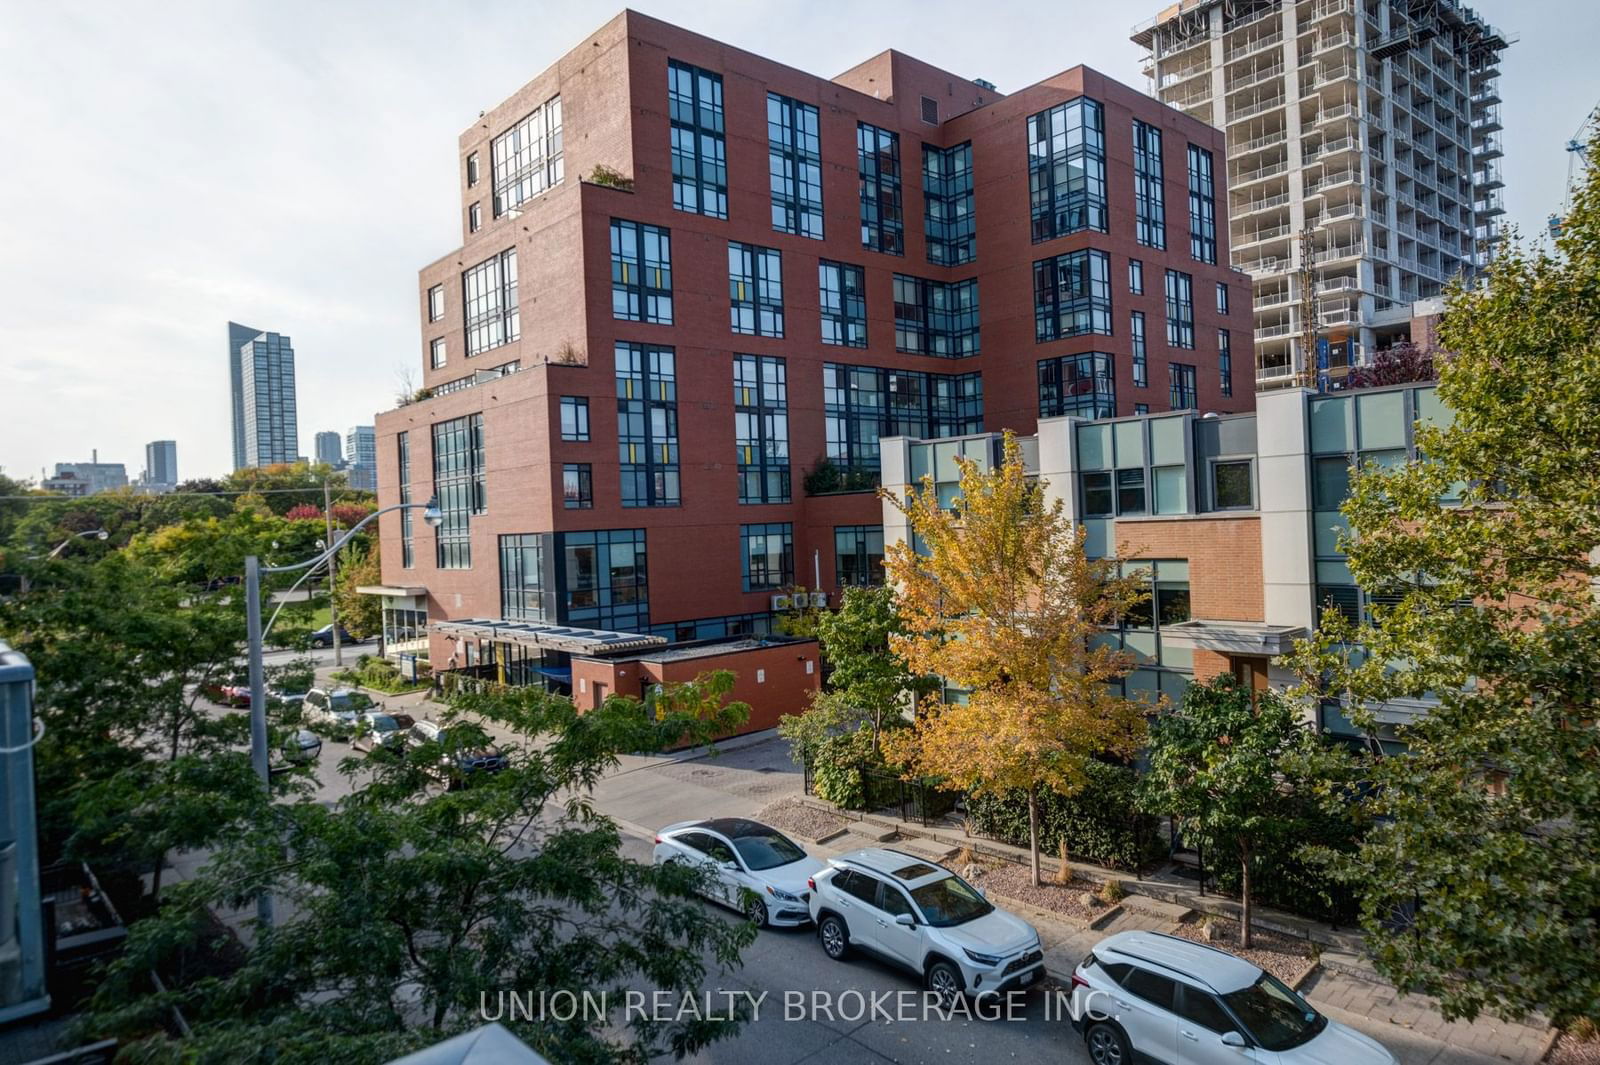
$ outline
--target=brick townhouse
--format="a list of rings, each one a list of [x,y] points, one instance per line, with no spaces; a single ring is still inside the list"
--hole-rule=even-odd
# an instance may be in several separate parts
[[[436,532],[410,516],[385,516],[380,535],[386,624],[393,645],[429,655],[436,669],[497,663],[512,679],[579,680],[569,660],[597,640],[645,645],[765,634],[794,583],[835,602],[841,586],[880,580],[884,522],[875,496],[882,437],[955,437],[1007,428],[1032,434],[1041,417],[1105,417],[1174,410],[1237,412],[1253,409],[1249,278],[1229,268],[1223,135],[1212,128],[1081,65],[1010,94],[888,50],[828,81],[627,10],[462,132],[458,145],[463,243],[419,272],[423,391],[376,420],[380,503],[440,499],[445,521]],[[590,637],[542,635],[550,629],[583,629]]]

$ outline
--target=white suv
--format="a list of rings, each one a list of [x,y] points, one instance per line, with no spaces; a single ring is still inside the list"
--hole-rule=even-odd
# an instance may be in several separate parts
[[[1140,931],[1118,933],[1100,941],[1071,977],[1078,1014],[1073,1026],[1084,1032],[1090,1059],[1097,1065],[1129,1065],[1136,1060],[1178,1065],[1237,1065],[1244,1061],[1293,1065],[1395,1065],[1396,1059],[1377,1041],[1321,1015],[1293,990],[1255,965],[1217,948],[1160,933]]]
[[[1031,986],[1044,976],[1042,945],[1036,929],[1027,922],[989,903],[982,893],[945,868],[909,854],[872,847],[834,858],[811,879],[809,907],[824,950],[834,960],[843,960],[854,947],[869,951],[919,974],[928,989],[948,1003],[963,993],[983,998]]]

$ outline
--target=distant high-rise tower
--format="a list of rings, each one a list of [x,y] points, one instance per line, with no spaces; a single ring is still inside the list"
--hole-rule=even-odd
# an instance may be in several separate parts
[[[358,490],[376,491],[376,455],[375,426],[352,426],[345,436],[345,458],[350,486]]]
[[[314,458],[317,463],[330,465],[337,467],[344,461],[344,443],[339,433],[331,430],[317,432],[315,436]]]
[[[1253,277],[1258,389],[1307,383],[1336,388],[1349,368],[1413,331],[1414,304],[1437,297],[1451,280],[1480,270],[1501,227],[1499,58],[1509,39],[1457,0],[1183,0],[1136,28],[1132,40],[1149,50],[1145,66],[1159,100],[1226,131],[1232,265]]]
[[[174,485],[178,482],[176,462],[176,443],[171,440],[158,440],[147,444],[145,450],[146,455],[143,482],[150,484]]]
[[[234,469],[242,469],[297,461],[298,445],[294,352],[289,337],[229,322],[228,326],[233,412],[233,433]]]

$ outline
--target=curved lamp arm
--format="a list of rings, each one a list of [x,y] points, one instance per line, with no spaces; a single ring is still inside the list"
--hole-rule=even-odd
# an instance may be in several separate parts
[[[442,516],[435,497],[425,504],[415,503],[404,503],[392,505],[374,512],[357,523],[324,552],[308,561],[289,565],[260,568],[263,573],[291,572],[304,569],[304,573],[291,585],[286,594],[293,593],[321,564],[334,556],[352,536],[366,525],[383,514],[405,509],[424,509],[424,523],[436,528],[442,521]],[[288,600],[278,602],[270,617],[262,629],[261,638],[265,639],[277,617]]]
[[[47,554],[30,556],[29,561],[37,560],[42,558],[55,559],[71,544],[77,539],[92,537],[101,541],[108,540],[110,533],[102,528],[76,533],[64,540],[49,552]]]

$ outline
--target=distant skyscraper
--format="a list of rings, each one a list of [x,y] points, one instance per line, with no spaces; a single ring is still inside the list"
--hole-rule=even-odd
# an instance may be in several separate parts
[[[375,426],[352,426],[345,436],[345,456],[350,486],[359,490],[376,491],[376,457]]]
[[[228,326],[233,412],[234,469],[295,462],[299,456],[298,445],[294,352],[289,337],[229,322]]]
[[[339,433],[335,431],[321,431],[316,433],[314,452],[316,463],[338,467],[343,461],[343,453],[344,445]]]
[[[176,445],[174,440],[159,440],[147,443],[143,482],[150,484],[160,484],[173,485],[177,484]]]

